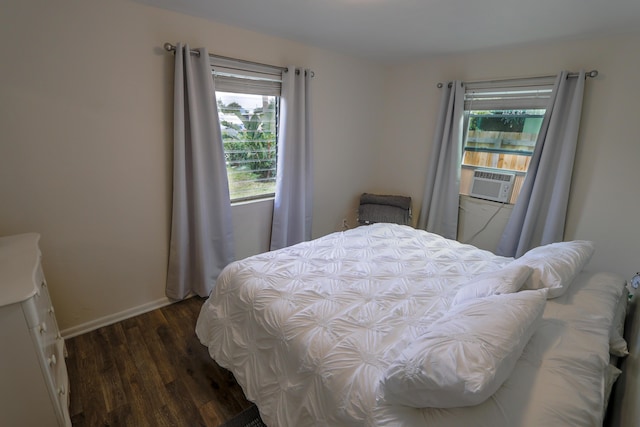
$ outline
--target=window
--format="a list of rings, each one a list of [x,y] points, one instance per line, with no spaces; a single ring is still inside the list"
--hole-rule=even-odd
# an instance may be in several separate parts
[[[467,112],[468,118],[467,136],[464,148],[463,164],[470,166],[486,167],[523,172],[527,171],[530,158],[533,152],[544,114],[545,109],[515,110],[497,110],[472,110]]]
[[[536,81],[520,80],[508,87],[503,81],[501,88],[491,83],[469,83],[465,91],[465,129],[461,175],[460,194],[470,195],[473,174],[476,169],[492,171],[507,171],[516,175],[509,203],[515,203],[529,166],[544,116],[546,107],[553,85],[553,81],[532,79]]]
[[[281,90],[281,72],[268,67],[262,67],[258,65],[249,65],[231,60],[212,58],[212,70],[215,86],[219,119],[225,155],[231,202],[247,201],[272,197],[275,192],[275,186],[277,166],[277,147],[279,99]]]
[[[220,124],[227,167],[230,195],[232,201],[241,201],[272,196],[275,192],[277,127],[276,123],[277,109],[277,97],[251,94],[240,94],[216,91]]]

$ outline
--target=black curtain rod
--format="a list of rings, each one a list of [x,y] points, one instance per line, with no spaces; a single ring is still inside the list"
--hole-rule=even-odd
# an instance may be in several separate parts
[[[274,65],[257,62],[233,58],[209,53],[209,58],[214,58],[233,61],[250,65],[255,65],[270,68],[282,72],[288,72],[288,68]],[[175,52],[176,46],[168,42],[164,43],[164,50],[171,52]],[[199,56],[200,52],[196,50],[190,50],[190,53],[194,55]],[[315,77],[315,72],[311,71],[311,77]]]
[[[540,76],[524,78],[512,78],[492,80],[483,81],[467,82],[464,83],[493,83],[508,82],[520,80],[536,79],[540,79],[553,78],[557,75],[549,75],[547,76]],[[592,70],[585,73],[585,78],[595,78],[599,74],[597,70]],[[579,76],[579,73],[570,73],[566,76],[569,78],[574,78]],[[443,87],[443,83],[438,83],[437,85],[438,89]],[[451,87],[451,82],[449,82],[447,87]]]

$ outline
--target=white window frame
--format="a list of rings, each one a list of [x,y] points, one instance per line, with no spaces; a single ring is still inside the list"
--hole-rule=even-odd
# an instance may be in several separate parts
[[[470,111],[487,110],[546,110],[553,89],[555,77],[545,77],[543,78],[519,79],[465,83],[465,89],[463,151],[462,155],[464,159],[465,149],[467,145]],[[514,204],[517,198],[526,174],[525,172],[487,166],[461,165],[460,195],[469,195],[474,171],[479,169],[513,173],[516,175],[511,196],[508,203]]]
[[[223,57],[210,56],[210,62],[215,91],[242,94],[276,96],[276,115],[275,122],[276,144],[276,174],[277,172],[277,138],[279,122],[278,117],[278,112],[281,93],[282,79],[282,68]],[[230,199],[232,204],[256,201],[273,198],[275,194],[271,192],[247,197],[238,197]]]

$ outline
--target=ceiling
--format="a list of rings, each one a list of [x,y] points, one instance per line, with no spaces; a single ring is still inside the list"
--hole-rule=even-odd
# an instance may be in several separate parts
[[[570,39],[575,39],[638,30],[640,26],[640,0],[366,0],[135,0],[143,3],[339,52],[379,61],[409,60],[428,56]]]

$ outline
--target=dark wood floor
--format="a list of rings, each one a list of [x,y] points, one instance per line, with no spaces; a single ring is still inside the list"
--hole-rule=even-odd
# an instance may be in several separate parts
[[[206,347],[200,344],[194,332],[197,316],[204,299],[196,297],[66,340],[68,356],[67,362],[71,392],[70,412],[73,426],[190,426],[218,426],[251,405],[246,399],[231,373],[220,367],[209,357]]]

